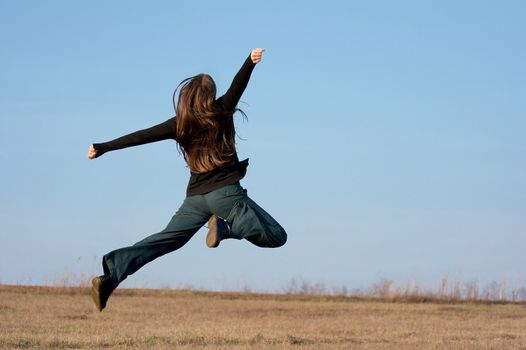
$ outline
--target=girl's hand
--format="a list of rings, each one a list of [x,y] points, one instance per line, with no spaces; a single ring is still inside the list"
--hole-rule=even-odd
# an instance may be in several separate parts
[[[90,147],[88,153],[88,158],[90,159],[94,159],[97,153],[97,150],[92,146],[94,145],[90,145]]]
[[[253,63],[256,64],[260,62],[261,62],[263,52],[266,50],[262,48],[256,48],[251,51],[251,56],[250,56]]]

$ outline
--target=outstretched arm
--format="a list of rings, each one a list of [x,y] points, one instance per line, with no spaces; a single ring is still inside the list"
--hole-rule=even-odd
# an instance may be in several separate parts
[[[125,148],[149,143],[169,139],[175,139],[175,117],[174,117],[164,122],[149,128],[137,131],[105,143],[96,143],[91,145],[88,151],[88,158],[93,159],[99,157],[106,152]]]
[[[252,50],[250,54],[247,58],[239,71],[234,78],[229,88],[225,94],[216,100],[225,110],[234,110],[236,107],[243,93],[247,86],[252,72],[254,68],[257,63],[261,62],[262,56],[265,50],[261,48],[257,48]]]

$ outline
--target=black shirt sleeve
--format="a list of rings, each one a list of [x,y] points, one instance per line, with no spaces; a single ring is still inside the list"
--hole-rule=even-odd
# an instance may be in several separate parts
[[[250,77],[255,65],[249,55],[236,75],[233,80],[230,87],[224,95],[217,99],[217,103],[221,105],[224,110],[233,111],[236,107],[242,95],[248,84]]]
[[[175,139],[176,116],[164,122],[149,128],[137,131],[105,143],[94,143],[93,146],[97,152],[95,158],[99,157],[109,151],[117,150],[130,147],[155,142],[168,139]]]

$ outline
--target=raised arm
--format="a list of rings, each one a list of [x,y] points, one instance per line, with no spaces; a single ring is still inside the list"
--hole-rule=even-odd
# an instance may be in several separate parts
[[[88,158],[91,159],[99,157],[105,153],[111,151],[125,148],[140,145],[168,139],[175,139],[175,117],[173,117],[164,122],[149,128],[137,131],[105,143],[96,143],[91,145],[88,154]]]
[[[243,93],[247,86],[252,72],[256,64],[260,62],[264,51],[264,49],[259,48],[253,49],[234,78],[228,90],[224,95],[217,99],[217,103],[218,103],[226,110],[234,110],[236,107]]]

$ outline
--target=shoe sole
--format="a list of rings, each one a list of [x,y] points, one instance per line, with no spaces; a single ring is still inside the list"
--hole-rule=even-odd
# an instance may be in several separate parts
[[[101,281],[99,277],[94,277],[91,282],[92,282],[91,296],[96,308],[100,313],[104,308],[103,304],[102,306],[101,295],[101,288],[102,284]]]
[[[206,237],[206,243],[209,248],[215,248],[219,246],[220,239],[219,238],[217,226],[217,216],[213,215],[208,222],[208,227],[209,231]]]

